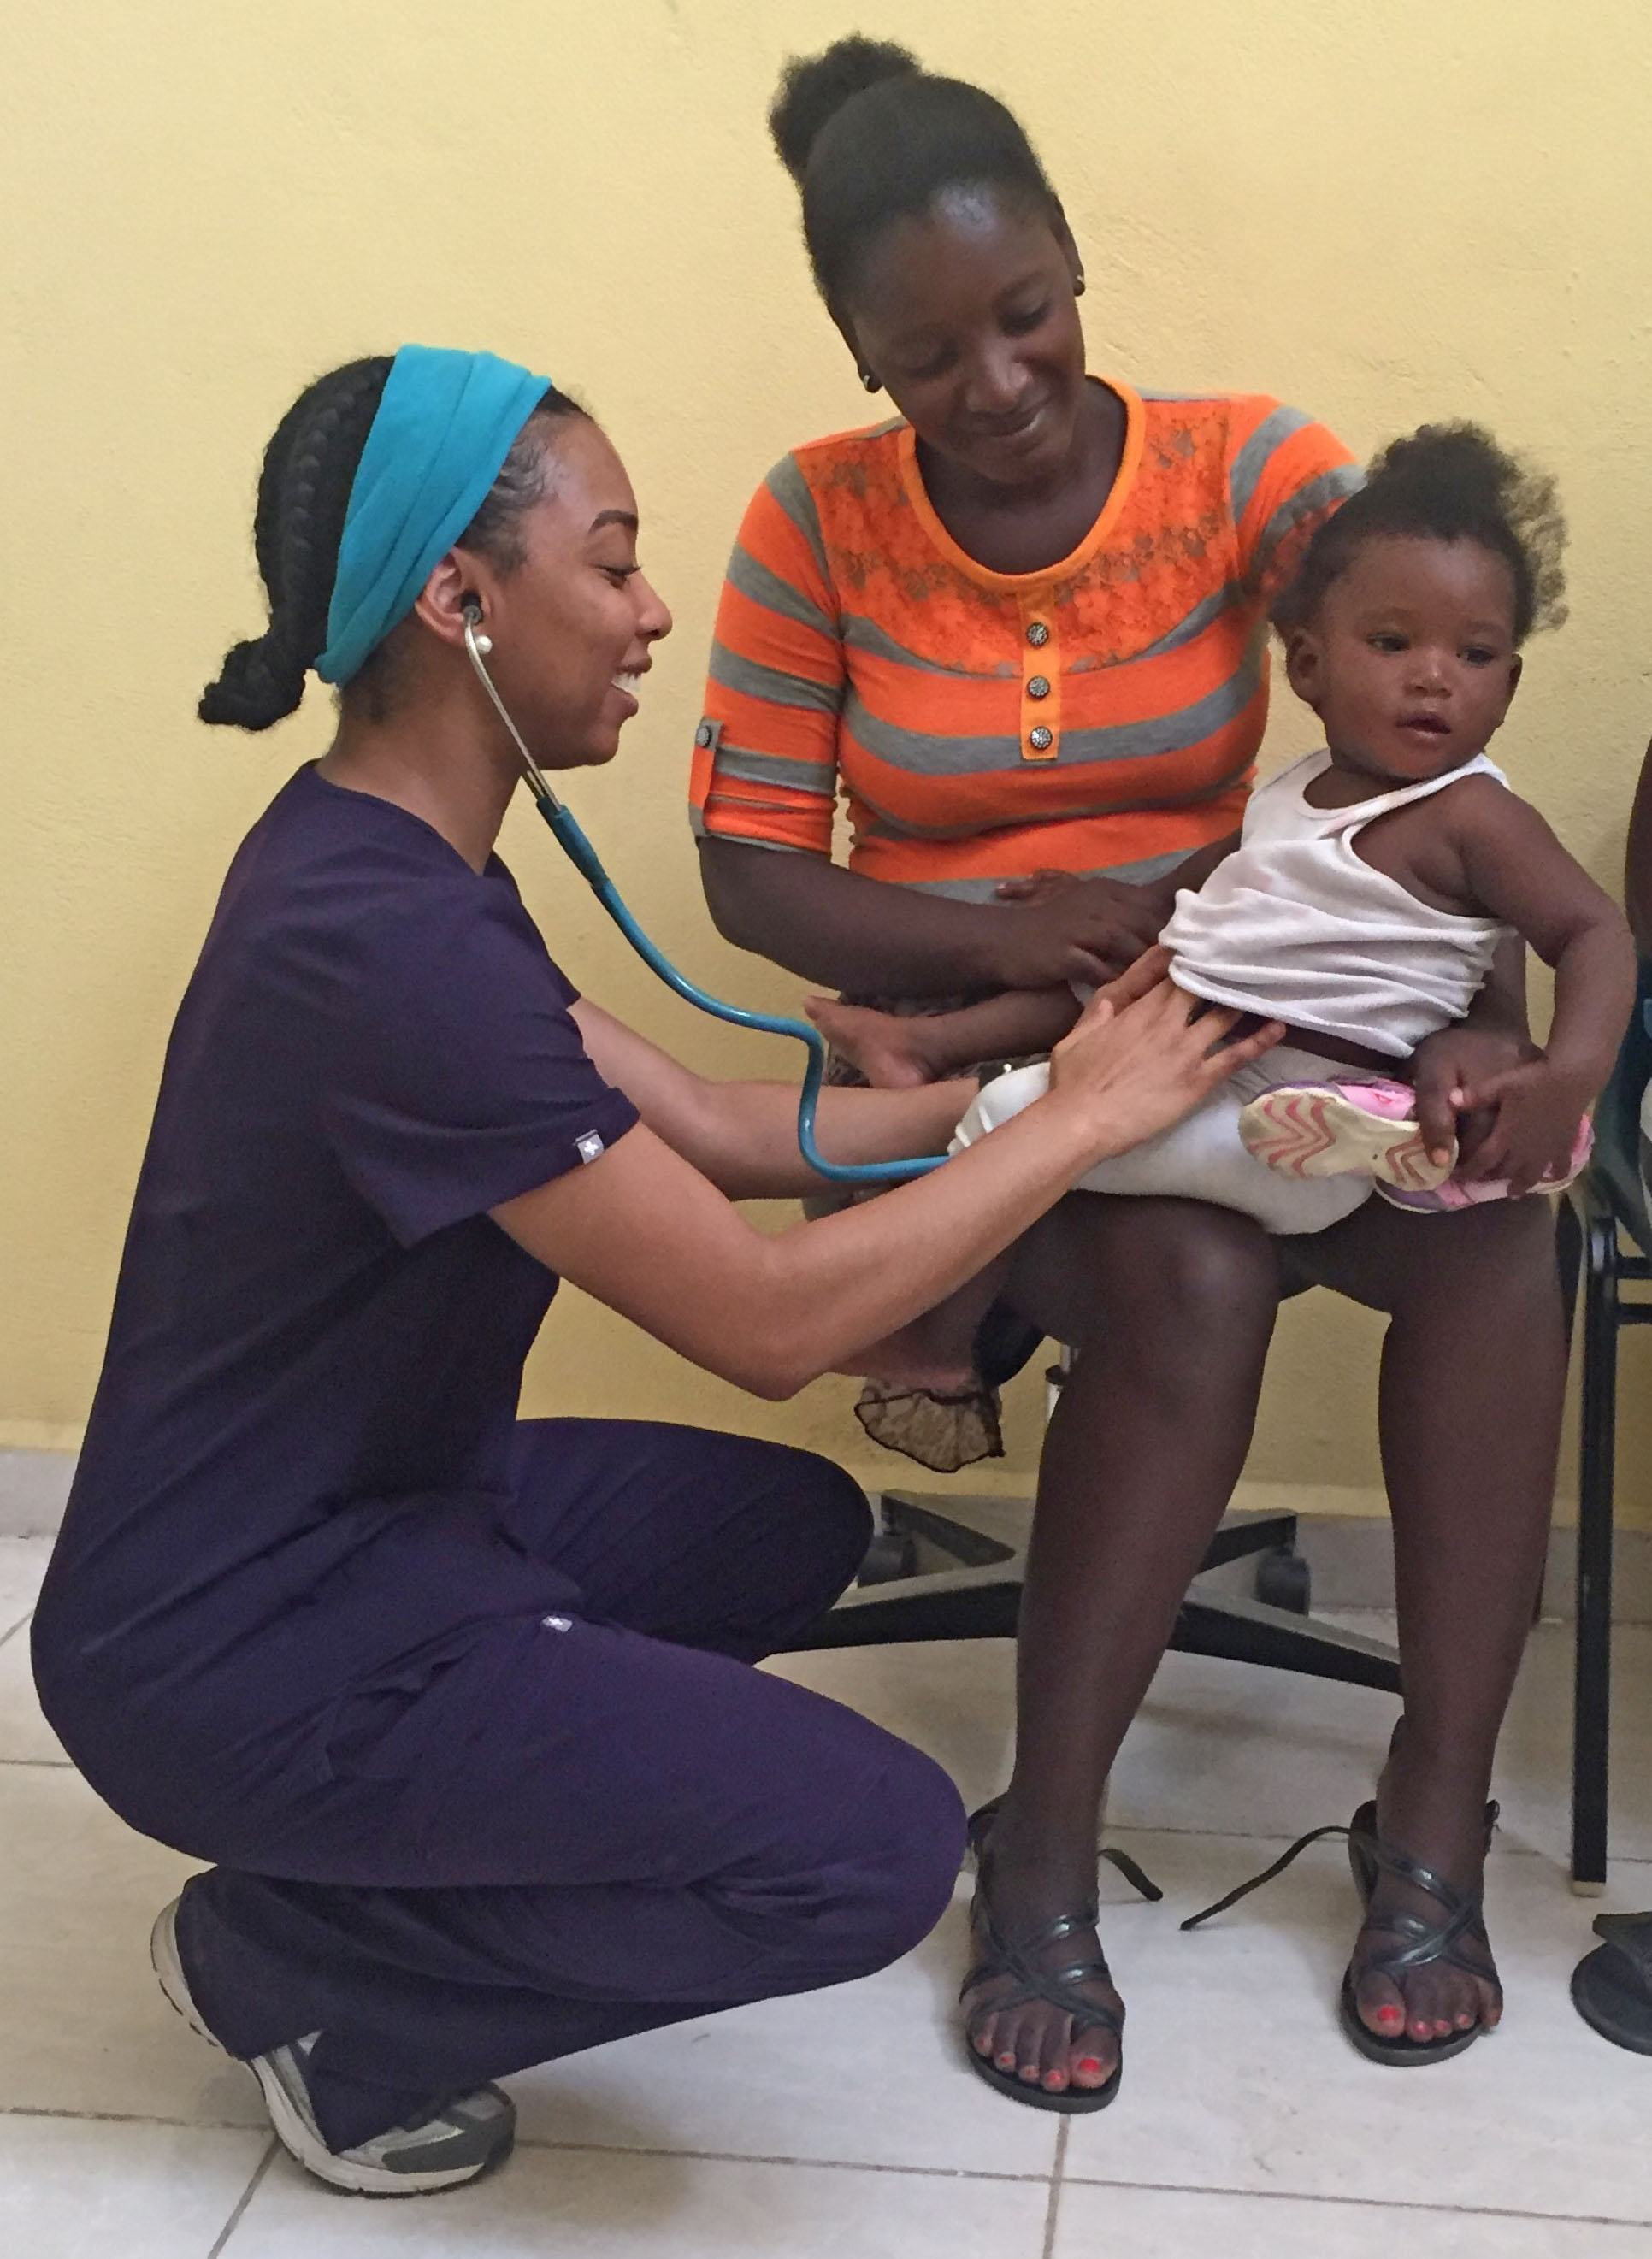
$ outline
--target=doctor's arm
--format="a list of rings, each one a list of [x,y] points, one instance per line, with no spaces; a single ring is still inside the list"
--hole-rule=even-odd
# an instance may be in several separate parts
[[[1050,1093],[942,1169],[868,1202],[771,1236],[757,1231],[701,1172],[642,1122],[595,1161],[492,1210],[494,1220],[536,1258],[707,1370],[765,1397],[782,1398],[934,1305],[975,1274],[1049,1209],[1095,1159],[1131,1146],[1185,1115],[1233,1070],[1266,1050],[1280,1031],[1271,1028],[1212,1054],[1235,1016],[1218,1012],[1193,1019],[1192,1001],[1164,983],[1122,1011],[1099,998],[1054,1055]]]
[[[797,1144],[798,1086],[787,1082],[719,1081],[698,1074],[583,997],[571,1008],[588,1054],[605,1080],[626,1093],[651,1132],[730,1200],[801,1196],[822,1190],[824,1180],[805,1164]],[[977,1093],[974,1081],[958,1081],[902,1091],[830,1088],[821,1093],[816,1127],[819,1148],[830,1161],[865,1164],[944,1151],[954,1127]]]

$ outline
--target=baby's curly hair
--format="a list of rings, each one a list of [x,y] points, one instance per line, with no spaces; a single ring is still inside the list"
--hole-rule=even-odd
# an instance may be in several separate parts
[[[1294,577],[1275,602],[1271,619],[1282,636],[1308,625],[1328,588],[1348,570],[1363,543],[1382,536],[1475,542],[1508,561],[1514,581],[1513,641],[1518,648],[1533,631],[1559,627],[1566,616],[1563,555],[1567,533],[1553,476],[1500,448],[1487,431],[1470,422],[1426,424],[1409,436],[1394,440],[1371,461],[1365,483],[1314,532]]]

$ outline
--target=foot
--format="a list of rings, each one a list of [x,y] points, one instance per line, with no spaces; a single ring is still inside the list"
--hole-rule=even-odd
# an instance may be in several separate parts
[[[1512,1197],[1507,1179],[1479,1179],[1455,1173],[1433,1190],[1406,1191],[1380,1183],[1377,1187],[1378,1194],[1394,1206],[1421,1212],[1449,1211]],[[1533,1194],[1562,1192],[1570,1186],[1586,1167],[1592,1154],[1594,1141],[1592,1122],[1585,1115],[1580,1123],[1567,1165],[1549,1169],[1531,1189]]]
[[[1239,1136],[1249,1152],[1272,1170],[1303,1179],[1354,1173],[1370,1175],[1378,1184],[1413,1193],[1428,1191],[1444,1182],[1456,1159],[1455,1149],[1444,1155],[1430,1155],[1416,1117],[1415,1093],[1406,1084],[1387,1081],[1284,1084],[1264,1092],[1244,1106],[1239,1116]]]
[[[1026,1985],[1007,1971],[967,1987],[962,2000],[968,2045],[997,2069],[1050,2094],[1100,2089],[1108,2083],[1120,2063],[1121,2040],[1107,2019],[1124,2020],[1123,2001],[1110,1982],[1088,1977],[1063,1988],[1095,2005],[1099,2020],[1089,2025],[1055,2003],[1025,2000]],[[1017,1946],[1064,1916],[1081,1916],[1078,1927],[1029,1956],[1033,1970],[1053,1976],[1079,1963],[1104,1960],[1093,1920],[1095,1882],[1094,1852],[1061,1866],[1017,1866],[995,1841],[984,1854],[975,1906],[972,1908],[972,1963],[987,1961],[993,1949],[985,1921],[987,1905],[999,1938]]]
[[[1439,1899],[1385,1871],[1380,1876],[1351,1958],[1356,2010],[1367,2030],[1383,2041],[1439,2042],[1477,2027],[1493,2028],[1502,2017],[1503,1995],[1490,1948],[1478,1927],[1464,1932],[1453,1949],[1467,1970],[1444,1959],[1392,1976],[1369,1967],[1371,1957],[1392,1951],[1405,1942],[1391,1926],[1393,1915],[1411,1913],[1435,1927],[1447,1918]],[[1403,1758],[1397,1745],[1385,1770],[1377,1797],[1378,1833],[1467,1896],[1478,1892],[1487,1845],[1486,1808],[1481,1797],[1462,1792]]]
[[[510,2099],[492,2084],[436,2106],[416,2124],[398,2127],[360,2144],[335,2152],[324,2142],[316,2121],[309,2084],[308,2059],[321,2034],[313,2033],[246,2061],[260,2084],[274,2132],[288,2152],[312,2177],[350,2192],[396,2197],[433,2192],[472,2182],[509,2154],[514,2141],[516,2113]],[[176,1899],[158,1915],[151,1937],[151,1960],[167,2000],[201,2037],[219,2047],[194,1999],[178,1952]]]
[[[854,1065],[872,1088],[906,1088],[922,1087],[936,1079],[925,1054],[922,1017],[906,1018],[823,997],[806,999],[805,1011],[832,1048]]]

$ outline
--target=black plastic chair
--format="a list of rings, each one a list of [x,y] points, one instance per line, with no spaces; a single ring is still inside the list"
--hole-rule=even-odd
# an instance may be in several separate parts
[[[1591,1165],[1570,1195],[1580,1244],[1583,1295],[1571,1874],[1574,1889],[1583,1895],[1603,1891],[1606,1877],[1610,1734],[1610,1681],[1615,1473],[1615,1427],[1619,1335],[1624,1326],[1652,1323],[1652,1301],[1623,1290],[1652,1283],[1652,1223],[1643,1190],[1639,1114],[1642,1094],[1652,1079],[1652,961],[1643,965],[1635,1015],[1596,1116],[1597,1144]]]

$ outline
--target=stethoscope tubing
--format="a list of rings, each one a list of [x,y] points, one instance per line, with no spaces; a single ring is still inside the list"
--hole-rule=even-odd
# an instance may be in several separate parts
[[[558,798],[523,741],[493,682],[483,655],[492,645],[476,633],[477,617],[466,608],[464,640],[473,668],[515,745],[537,808],[557,841],[629,943],[652,971],[677,995],[705,1014],[730,1024],[801,1042],[808,1053],[798,1106],[797,1142],[807,1165],[827,1181],[855,1186],[887,1185],[920,1177],[940,1166],[949,1156],[939,1154],[869,1164],[843,1164],[829,1161],[819,1151],[815,1132],[818,1105],[827,1060],[827,1046],[818,1030],[805,1021],[751,1010],[717,998],[688,980],[647,935],[627,906],[576,817]]]

